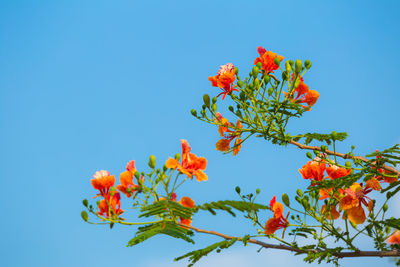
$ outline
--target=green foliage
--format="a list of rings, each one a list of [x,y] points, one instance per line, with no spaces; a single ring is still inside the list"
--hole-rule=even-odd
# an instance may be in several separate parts
[[[238,240],[234,238],[235,239],[229,240],[224,240],[220,242],[215,243],[205,248],[193,251],[186,254],[182,256],[175,258],[175,262],[186,258],[191,262],[188,266],[188,267],[192,266],[197,262],[204,256],[206,256],[210,253],[215,250],[219,253],[221,249],[225,249],[230,247]]]
[[[185,218],[186,219],[191,217],[194,211],[194,209],[192,209],[185,207],[174,201],[168,200],[160,200],[150,205],[144,206],[140,209],[142,213],[138,217],[143,217],[158,216],[162,218],[170,217],[174,218],[179,217]]]
[[[305,138],[304,143],[304,144],[308,145],[309,144],[314,140],[320,141],[321,142],[325,142],[329,145],[331,144],[332,140],[337,141],[342,141],[346,139],[348,135],[346,132],[340,132],[338,133],[325,134],[313,133],[308,133],[300,135],[295,136],[293,139],[294,141],[298,141],[303,138]]]
[[[237,215],[231,209],[235,209],[241,212],[246,212],[264,210],[268,210],[270,206],[261,205],[263,204],[252,203],[244,201],[238,201],[226,200],[224,201],[220,201],[207,203],[195,207],[196,211],[200,210],[206,210],[213,214],[213,215],[217,215],[216,214],[215,210],[222,210],[227,212],[233,216],[235,217]]]
[[[189,236],[193,236],[193,232],[182,227],[172,222],[164,221],[159,223],[151,224],[141,227],[139,227],[135,237],[129,241],[127,246],[130,247],[138,244],[158,234],[164,234],[176,238],[181,239],[194,244],[194,241]]]

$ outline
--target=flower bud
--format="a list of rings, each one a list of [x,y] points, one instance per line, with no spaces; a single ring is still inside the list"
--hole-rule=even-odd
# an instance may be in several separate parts
[[[194,108],[193,110],[192,108],[191,113],[193,116],[197,117],[197,112]]]
[[[244,84],[243,83],[242,81],[238,81],[237,84],[240,88],[242,88]]]
[[[274,63],[278,66],[280,66],[280,61],[278,57],[277,56],[274,60]]]
[[[282,200],[285,205],[288,206],[290,205],[290,201],[288,196],[285,192],[283,195],[282,193]]]
[[[350,161],[346,161],[345,164],[346,167],[351,168],[351,164],[352,165]]]
[[[296,193],[297,193],[298,196],[302,197],[303,195],[303,193],[301,189],[297,189]]]
[[[268,94],[271,95],[272,95],[273,91],[273,88],[272,87],[268,89]]]
[[[238,74],[239,71],[237,67],[235,67],[234,70],[235,70],[235,74]]]
[[[210,107],[210,98],[208,94],[204,94],[203,97],[204,104],[208,107]]]
[[[309,204],[307,200],[308,199],[303,198],[301,202],[302,206],[306,209],[308,208]]]
[[[253,66],[252,72],[254,77],[257,77],[259,73],[259,69],[256,65],[254,68]]]
[[[293,60],[289,60],[289,63],[293,68],[294,62]]]
[[[327,146],[323,145],[321,145],[321,151],[324,152],[327,150]]]
[[[153,155],[151,155],[149,159],[148,166],[151,168],[155,168],[156,164],[156,157]]]
[[[264,79],[265,84],[268,84],[270,80],[270,76],[269,75],[265,75],[263,79]]]
[[[82,204],[86,207],[88,207],[88,200],[86,199],[85,198],[82,202]]]
[[[202,110],[205,110],[207,107],[204,103],[202,106]]]
[[[304,66],[307,68],[305,69],[310,69],[312,65],[311,61],[307,59],[304,64]]]
[[[384,212],[386,212],[388,209],[388,205],[386,204],[384,204],[383,207],[382,207]]]
[[[295,66],[295,71],[296,73],[300,73],[302,70],[302,61],[298,59],[297,61],[296,59]]]
[[[286,61],[285,64],[286,70],[289,74],[291,72],[291,68],[292,69],[290,64],[289,61]]]
[[[236,185],[235,190],[239,195],[241,191],[241,190],[239,186],[237,186]]]
[[[217,107],[216,103],[215,103],[211,105],[211,108],[215,113],[217,109]]]
[[[86,222],[88,222],[88,215],[86,211],[82,211],[81,214],[82,219]]]
[[[313,157],[311,153],[309,152],[307,152],[306,155],[308,158],[313,159]]]
[[[258,188],[256,190],[257,195],[258,194],[262,191]]]
[[[254,82],[253,80],[254,88],[257,89],[258,87],[260,82],[258,78],[255,78]]]
[[[213,97],[212,100],[212,102],[213,104],[217,102],[217,97]]]
[[[242,90],[239,95],[241,100],[245,100],[246,99],[246,95]]]
[[[175,159],[179,161],[181,157],[182,156],[178,153],[176,153],[174,157]]]
[[[336,131],[332,131],[331,135],[332,139],[333,140],[337,140],[337,132]]]
[[[255,65],[259,68],[262,68],[262,64],[263,63],[259,62]]]
[[[234,112],[234,110],[233,106],[230,106],[228,107],[229,111]]]
[[[391,228],[387,226],[386,225],[385,230],[386,234],[390,234],[391,230]]]
[[[282,80],[284,81],[288,79],[289,78],[289,74],[286,72],[282,72]]]

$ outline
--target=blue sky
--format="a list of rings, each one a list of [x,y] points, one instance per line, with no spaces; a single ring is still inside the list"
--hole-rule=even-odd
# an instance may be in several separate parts
[[[80,218],[81,200],[95,195],[89,181],[96,170],[105,169],[117,174],[122,172],[127,162],[134,159],[139,170],[146,170],[148,157],[154,153],[160,163],[180,151],[180,138],[188,139],[195,154],[208,158],[208,182],[186,184],[178,194],[189,195],[198,203],[223,199],[235,199],[234,187],[239,184],[245,191],[254,191],[259,187],[262,192],[259,201],[265,203],[275,194],[290,193],[307,185],[296,171],[307,161],[303,152],[292,147],[281,148],[256,138],[245,144],[238,156],[224,155],[214,150],[218,135],[216,129],[197,120],[190,115],[190,108],[200,108],[203,94],[217,95],[218,89],[211,87],[207,77],[215,75],[220,65],[233,62],[243,74],[251,70],[257,46],[263,46],[290,59],[310,59],[314,65],[305,78],[310,88],[320,92],[320,99],[311,112],[289,125],[291,133],[347,131],[350,137],[338,148],[347,152],[352,144],[356,145],[356,154],[363,154],[400,143],[398,108],[400,93],[398,79],[400,54],[398,50],[400,31],[399,4],[395,1],[288,1],[281,3],[273,1],[30,1],[19,0],[0,2],[0,165],[0,180],[3,190],[0,250],[0,266],[183,266],[172,262],[173,257],[219,239],[197,235],[198,245],[194,246],[164,237],[158,237],[134,248],[125,248],[127,242],[134,234],[135,228],[117,226],[113,230],[84,223]],[[256,267],[275,262],[284,266],[301,265],[301,258],[283,252],[265,251],[256,255],[256,247],[243,248],[237,245],[231,252],[206,258],[199,266],[214,266],[229,262],[231,266],[242,266],[245,261]],[[195,226],[240,236],[255,230],[245,220],[199,213],[194,219]],[[391,266],[387,259],[344,260],[342,266]],[[400,216],[400,205],[393,202],[392,215]]]

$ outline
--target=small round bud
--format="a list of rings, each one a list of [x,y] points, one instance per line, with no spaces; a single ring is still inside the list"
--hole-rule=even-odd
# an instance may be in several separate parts
[[[350,161],[346,161],[345,164],[346,167],[351,168],[351,164],[352,165]]]
[[[259,69],[256,65],[254,68],[253,66],[252,72],[254,77],[257,77],[259,73]]]
[[[256,190],[257,195],[258,194],[262,191],[258,188]]]
[[[86,199],[85,198],[82,202],[82,203],[86,208],[88,205],[88,200]]]
[[[302,61],[298,59],[297,61],[296,59],[295,66],[295,71],[296,73],[300,73],[302,70]]]
[[[212,102],[213,104],[217,102],[217,97],[213,97],[212,100]]]
[[[193,110],[192,108],[191,113],[193,116],[197,117],[197,112],[194,108]]]
[[[290,73],[292,69],[290,64],[289,61],[286,61],[285,63],[285,67],[287,72]]]
[[[244,84],[242,81],[238,81],[237,84],[240,88],[242,88]]]
[[[86,211],[82,211],[81,214],[82,219],[86,222],[88,222],[88,215]]]
[[[182,156],[178,153],[176,153],[174,157],[175,159],[179,161],[181,157]]]
[[[235,70],[235,74],[238,74],[239,71],[237,67],[235,67],[234,70]]]
[[[208,94],[204,94],[203,97],[204,104],[208,107],[210,107],[210,98]]]
[[[273,88],[269,88],[268,90],[268,94],[271,95],[272,95],[273,91]]]
[[[282,193],[282,200],[285,205],[288,206],[290,205],[290,201],[288,196],[285,192],[283,195]]]
[[[278,66],[280,66],[280,61],[278,57],[277,56],[274,60],[274,63]]]
[[[333,140],[337,140],[337,132],[336,131],[332,131],[331,135],[332,139]]]
[[[246,95],[242,90],[239,95],[241,100],[245,100],[246,99]]]
[[[289,63],[293,68],[294,62],[293,60],[289,60]]]
[[[304,63],[304,66],[307,68],[305,69],[310,69],[312,65],[311,61],[307,59]]]
[[[204,103],[202,106],[202,110],[205,110],[207,107]]]
[[[302,197],[303,195],[303,193],[301,189],[297,189],[296,193],[297,193],[298,196]]]
[[[137,171],[135,171],[134,175],[136,179],[140,179],[140,173]]]
[[[229,111],[234,112],[234,110],[233,106],[230,106],[228,107]]]
[[[324,152],[328,149],[327,148],[325,145],[321,145],[321,151]]]
[[[268,84],[270,80],[271,79],[269,75],[265,75],[264,78],[263,77],[265,83]]]
[[[237,186],[236,185],[235,190],[239,195],[241,191],[241,190],[239,186]]]
[[[262,64],[263,63],[259,62],[255,65],[259,68],[262,68]]]
[[[148,166],[151,168],[155,168],[156,164],[156,157],[153,155],[151,155],[149,159]]]
[[[307,152],[306,155],[308,158],[313,159],[313,157],[311,153],[309,152]]]
[[[388,209],[388,205],[386,204],[384,204],[383,207],[382,207],[384,212],[386,212]]]
[[[217,110],[217,106],[215,102],[214,104],[211,105],[211,109],[215,112]]]
[[[254,88],[257,89],[258,87],[260,82],[258,78],[255,78],[254,82],[253,80]]]

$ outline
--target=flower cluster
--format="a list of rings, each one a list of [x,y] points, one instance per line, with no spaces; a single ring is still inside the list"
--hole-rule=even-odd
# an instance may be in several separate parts
[[[232,93],[232,91],[238,91],[233,84],[235,80],[235,68],[233,64],[231,63],[227,63],[229,64],[222,65],[219,70],[216,76],[213,76],[208,78],[211,82],[213,87],[218,87],[224,91],[217,96],[223,95],[221,99],[225,99],[226,95]]]
[[[274,212],[273,218],[270,218],[266,223],[264,229],[265,229],[264,233],[268,235],[274,234],[278,229],[286,228],[289,224],[287,219],[289,215],[289,211],[286,217],[283,216],[283,214],[284,208],[282,204],[278,202],[276,202],[276,198],[275,196],[271,199],[270,204],[270,210]],[[282,235],[283,237],[284,233],[284,231]]]
[[[218,112],[216,115],[216,122],[220,124],[221,124],[218,129],[219,134],[222,138],[216,144],[216,150],[223,151],[228,151],[230,148],[230,142],[234,139],[236,138],[234,145],[233,155],[235,156],[240,151],[241,147],[242,140],[241,137],[241,130],[243,127],[239,119],[237,122],[235,127],[232,123],[231,123]],[[237,130],[233,131],[228,128],[237,128],[235,129]]]
[[[288,93],[284,92],[284,93],[292,102],[297,103],[303,103],[307,104],[307,106],[303,105],[303,106],[306,110],[310,110],[312,106],[316,103],[319,97],[319,93],[318,92],[314,90],[310,90],[308,85],[305,84],[304,81],[303,77],[299,76],[296,75],[296,79],[297,80],[293,81],[295,76],[295,75],[292,74],[292,80],[296,86],[298,82],[298,85],[290,95],[288,97]]]

